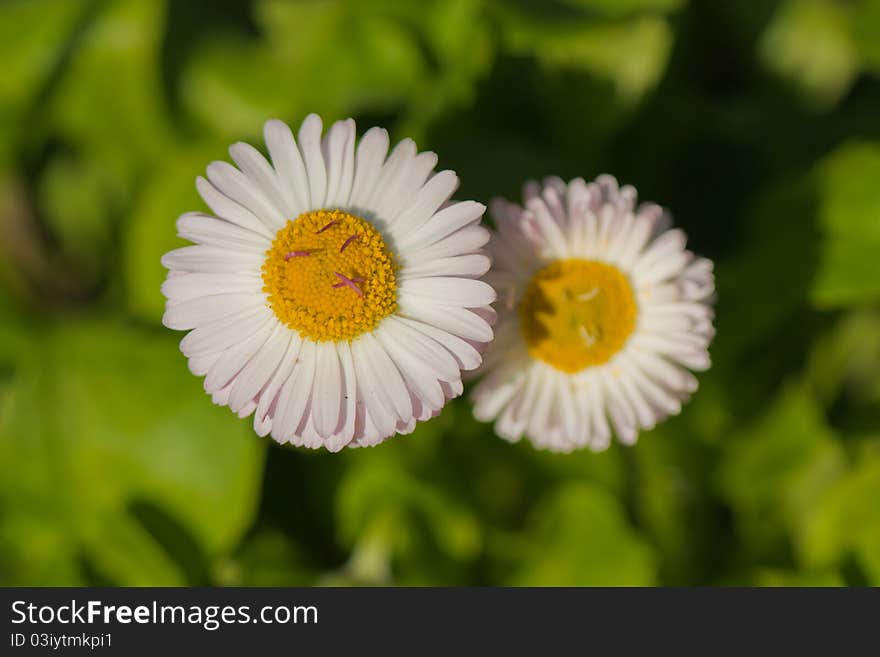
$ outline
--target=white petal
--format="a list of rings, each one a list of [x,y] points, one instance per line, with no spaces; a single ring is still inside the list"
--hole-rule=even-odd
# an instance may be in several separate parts
[[[188,330],[196,327],[242,311],[263,307],[265,303],[263,299],[251,294],[219,294],[173,303],[166,304],[166,310],[163,316],[163,324],[169,328],[179,330]]]
[[[284,354],[279,360],[278,366],[267,385],[261,392],[255,415],[255,430],[260,424],[259,435],[265,435],[271,429],[272,417],[279,392],[290,376],[296,363],[303,341],[294,331],[288,331],[286,348]]]
[[[385,326],[386,322],[382,322],[373,332],[406,381],[408,389],[417,395],[419,400],[430,410],[435,410],[441,408],[445,400],[442,390],[437,379],[437,372],[411,352],[407,345],[397,342],[393,334],[389,333]]]
[[[204,376],[217,361],[222,353],[214,353],[202,354],[189,358],[187,363],[190,370],[195,376]]]
[[[641,268],[636,278],[638,285],[651,285],[659,283],[681,274],[691,259],[691,256],[685,252],[679,252],[662,259],[647,267]]]
[[[230,147],[229,154],[241,170],[271,204],[274,210],[270,217],[275,224],[271,227],[276,230],[282,227],[288,218],[294,218],[288,216],[288,204],[283,194],[275,171],[259,151],[248,143],[238,142]]]
[[[406,280],[402,281],[400,287],[400,296],[411,295],[430,300],[435,303],[446,306],[457,306],[473,308],[491,304],[496,298],[495,292],[487,283],[478,280],[450,277],[433,277]]]
[[[482,226],[470,225],[451,234],[430,245],[416,248],[409,254],[405,256],[407,262],[412,262],[424,259],[432,259],[471,252],[485,245],[490,240],[490,232]]]
[[[619,439],[625,444],[633,444],[637,438],[636,421],[634,411],[623,394],[618,382],[608,371],[607,367],[600,367],[598,372],[605,395],[606,407]]]
[[[289,127],[281,121],[275,120],[268,120],[264,127],[264,136],[279,182],[279,186],[287,204],[286,209],[288,217],[295,217],[309,209],[309,198],[308,179],[299,149]]]
[[[422,248],[452,234],[456,231],[468,225],[479,221],[486,209],[483,204],[472,201],[465,201],[454,203],[441,209],[428,219],[417,230],[403,236],[400,241],[401,248],[412,249]]]
[[[381,128],[374,127],[366,132],[358,145],[355,160],[354,180],[349,203],[353,207],[359,209],[365,209],[368,200],[378,180],[389,146],[389,137],[387,131]]]
[[[363,404],[369,412],[379,434],[384,438],[394,433],[396,423],[398,418],[387,390],[387,383],[377,375],[372,366],[371,360],[366,352],[366,342],[362,340],[354,340],[349,344],[357,382],[357,388],[358,404]],[[399,386],[403,386],[402,379]]]
[[[276,370],[284,353],[288,347],[290,331],[285,327],[276,321],[271,333],[259,350],[246,364],[234,381],[228,404],[232,410],[237,411],[253,400],[269,381]]]
[[[442,204],[448,200],[458,187],[459,180],[455,173],[448,170],[444,170],[435,174],[415,193],[413,199],[391,225],[391,231],[403,251],[409,245],[406,238],[419,229],[436,213]]]
[[[680,398],[671,394],[665,389],[653,381],[627,352],[620,353],[621,359],[626,365],[635,385],[655,408],[660,408],[665,415],[677,415],[681,410],[682,406]]]
[[[567,257],[569,249],[559,224],[554,220],[542,199],[536,198],[527,203],[527,208],[547,245],[557,257]]]
[[[204,382],[205,392],[212,393],[226,386],[242,369],[246,364],[259,350],[268,338],[273,327],[271,323],[265,323],[255,334],[248,336],[242,341],[223,352],[218,360],[207,374]]]
[[[434,152],[423,152],[417,154],[412,161],[400,175],[399,185],[393,195],[388,195],[379,211],[389,219],[389,225],[397,231],[395,235],[401,234],[401,229],[396,227],[414,205],[429,176],[436,166],[438,158]]]
[[[525,416],[527,433],[532,440],[539,444],[546,443],[550,433],[549,415],[552,402],[553,385],[552,376],[545,368],[536,368],[533,370],[535,379],[533,402],[529,412]]]
[[[218,320],[200,325],[191,331],[181,340],[180,347],[182,353],[188,357],[204,354],[218,353],[223,351],[258,331],[262,325],[273,320],[274,316],[266,308],[253,308],[223,316]]]
[[[262,279],[255,274],[233,273],[184,273],[184,274],[166,278],[161,287],[162,293],[171,301],[177,302],[192,299],[197,297],[221,294],[248,294],[261,295]]]
[[[322,119],[316,114],[309,114],[304,120],[300,127],[298,138],[299,146],[307,173],[309,189],[309,209],[319,209],[325,206],[327,174],[321,147]]]
[[[481,364],[482,358],[479,352],[470,344],[460,338],[433,326],[414,320],[398,317],[398,321],[418,331],[433,341],[443,346],[457,360],[457,369],[470,370],[476,369]]]
[[[326,440],[325,445],[328,451],[335,452],[350,443],[354,438],[356,407],[358,396],[358,389],[356,372],[351,349],[349,343],[342,342],[335,345],[341,365],[343,398],[341,402],[341,414],[338,430],[335,435]]]
[[[618,256],[618,261],[623,268],[630,271],[650,238],[654,233],[663,213],[662,208],[655,204],[643,204],[637,212],[635,221],[626,242]]]
[[[464,387],[463,383],[460,378],[454,381],[441,381],[441,387],[447,399],[447,400],[457,398],[462,394]]]
[[[265,259],[264,253],[252,252],[197,245],[178,248],[163,255],[161,259],[161,264],[168,269],[193,272],[218,273],[250,273],[259,272]]]
[[[376,219],[382,226],[386,226],[391,217],[387,212],[388,206],[400,202],[400,197],[407,179],[406,175],[417,154],[415,143],[410,139],[404,139],[395,146],[382,167],[378,180],[368,196],[365,204],[367,209],[375,211]]]
[[[241,419],[243,419],[251,415],[254,411],[256,407],[256,402],[253,400],[249,400],[236,411],[237,416]]]
[[[642,254],[636,263],[633,269],[633,275],[638,278],[650,267],[657,262],[674,255],[684,250],[686,243],[686,235],[679,229],[671,229],[659,235],[648,247]]]
[[[589,409],[589,417],[591,421],[592,431],[591,449],[600,450],[607,448],[610,443],[611,433],[605,410],[605,396],[597,375],[587,378],[585,385],[581,393],[586,402],[585,407]]]
[[[211,393],[213,403],[220,406],[227,406],[229,394],[231,390],[231,384]]]
[[[440,276],[471,277],[480,277],[489,270],[491,263],[489,257],[483,254],[466,254],[468,255],[453,256],[425,261],[406,266],[402,270],[399,278],[420,278]]]
[[[399,344],[406,349],[433,371],[435,378],[445,381],[454,381],[460,377],[460,369],[452,355],[433,339],[415,328],[413,320],[407,320],[391,315],[382,324],[384,330]]]
[[[627,213],[618,217],[612,228],[606,255],[607,261],[613,263],[618,264],[621,256],[625,251],[632,233],[633,226],[635,222],[635,215],[631,213]]]
[[[617,379],[623,394],[634,411],[639,427],[646,429],[653,428],[657,421],[657,417],[640,389],[636,386],[628,368],[621,364],[616,366],[620,369],[620,373]]]
[[[696,378],[689,372],[671,363],[664,358],[651,351],[635,350],[628,351],[640,368],[654,381],[666,388],[674,390],[682,390],[693,393],[697,388]]]
[[[354,166],[355,122],[351,119],[333,123],[323,142],[325,160],[327,171],[327,193],[325,205],[332,208],[346,206],[350,197]]]
[[[520,389],[525,379],[525,372],[522,362],[509,361],[501,364],[480,381],[474,391],[472,398],[474,402],[474,414],[477,419],[483,421],[490,421],[496,418]]]
[[[531,412],[535,402],[537,389],[541,381],[540,370],[541,365],[532,363],[526,368],[524,384],[514,396],[499,419],[510,439],[518,440],[526,430]]]
[[[493,332],[491,326],[471,309],[448,306],[439,306],[424,298],[413,296],[400,298],[400,311],[402,315],[407,316],[437,327],[463,338],[480,342],[489,342],[493,337]]]
[[[674,358],[691,369],[698,370],[707,369],[710,365],[710,360],[708,354],[705,350],[707,339],[701,336],[688,334],[668,335],[645,333],[640,332],[633,338],[632,343],[636,349],[652,352]]]
[[[264,253],[269,247],[271,242],[261,235],[240,227],[227,221],[200,213],[184,213],[177,221],[178,236],[199,244],[228,249]]]
[[[247,176],[227,162],[215,161],[208,165],[207,174],[209,181],[226,196],[249,210],[268,227],[271,232],[275,231],[286,221],[280,211]]]
[[[273,239],[273,234],[266,224],[262,221],[249,210],[224,194],[203,177],[199,176],[196,181],[197,190],[206,203],[217,216],[241,227],[261,235],[269,240]]]
[[[377,339],[371,333],[365,333],[356,340],[360,343],[360,349],[369,362],[370,368],[374,374],[383,385],[389,401],[398,418],[404,421],[409,420],[414,414],[408,389],[400,372],[388,353]]]
[[[315,343],[309,340],[304,340],[302,345],[293,371],[284,384],[279,394],[276,413],[273,419],[272,435],[283,441],[290,441],[302,420],[307,406],[310,401],[315,374]]]
[[[585,446],[589,433],[586,419],[584,414],[578,406],[570,378],[562,375],[555,377],[556,389],[563,431],[570,441],[574,442],[578,446]]]
[[[328,438],[336,432],[339,423],[342,397],[342,376],[338,353],[333,342],[320,342],[316,348],[316,369],[313,399],[313,411],[315,422],[315,428],[320,436],[324,439]]]
[[[544,188],[541,195],[548,210],[552,218],[560,227],[565,232],[568,226],[567,225],[568,220],[565,209],[564,201],[567,190],[565,183],[557,176],[550,176],[543,180]]]

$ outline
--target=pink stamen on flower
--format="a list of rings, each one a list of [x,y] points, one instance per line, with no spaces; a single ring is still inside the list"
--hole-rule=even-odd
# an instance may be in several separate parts
[[[311,252],[307,251],[292,251],[284,256],[284,261],[289,261],[291,258],[296,257],[309,256]]]
[[[356,233],[345,240],[340,249],[340,253],[344,252],[345,249],[354,241],[360,236]]]
[[[362,290],[357,286],[356,282],[363,282],[364,278],[359,278],[351,279],[336,271],[335,274],[341,281],[332,286],[333,288],[348,287],[355,291],[359,296],[363,296]]]
[[[317,231],[316,230],[316,234],[318,234],[322,233],[334,225],[339,223],[339,220],[333,220],[328,223],[323,227]]]

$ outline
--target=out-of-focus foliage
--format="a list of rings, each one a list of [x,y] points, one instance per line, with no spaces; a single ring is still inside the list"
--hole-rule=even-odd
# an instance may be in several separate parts
[[[669,0],[250,0],[8,0],[0,5],[0,361],[0,584],[52,584],[629,584],[880,585],[880,260],[880,0],[787,0],[733,4]],[[591,177],[607,170],[671,209],[695,250],[716,259],[719,292],[714,364],[682,415],[643,435],[636,447],[558,456],[503,442],[471,417],[466,400],[455,400],[438,418],[375,449],[329,454],[275,447],[227,410],[214,408],[176,349],[180,337],[161,327],[161,254],[177,245],[174,218],[202,206],[192,181],[235,140],[259,143],[262,122],[273,116],[297,123],[310,111],[389,127],[395,140],[410,135],[462,176],[461,197],[516,196],[523,179],[550,174]]]

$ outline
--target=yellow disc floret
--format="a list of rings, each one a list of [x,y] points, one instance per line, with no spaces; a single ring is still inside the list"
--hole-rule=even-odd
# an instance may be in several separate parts
[[[580,259],[567,259],[553,262],[537,272],[529,283],[519,307],[521,330],[532,356],[564,372],[572,373],[607,362],[623,346],[635,327],[637,312],[636,300],[627,277],[617,267],[602,262]]]
[[[366,220],[340,210],[316,210],[302,214],[279,230],[266,256],[262,269],[263,287],[272,309],[281,322],[308,338],[317,341],[348,341],[372,329],[384,318],[396,310],[397,289],[393,257],[379,232]]]

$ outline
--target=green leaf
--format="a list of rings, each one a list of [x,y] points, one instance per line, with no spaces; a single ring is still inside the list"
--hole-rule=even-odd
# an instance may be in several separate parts
[[[880,71],[880,40],[876,37],[880,29],[880,2],[876,0],[858,0],[853,3],[853,17],[852,22],[853,38],[861,56],[866,69],[875,72]]]
[[[855,142],[842,146],[820,164],[816,174],[819,179],[821,202],[817,219],[824,235],[821,246],[819,267],[812,285],[811,298],[819,308],[831,308],[880,300],[880,279],[877,275],[877,254],[880,250],[880,187],[875,183],[880,177],[880,144]]]
[[[789,571],[778,569],[760,569],[752,574],[749,585],[754,586],[777,587],[836,587],[845,585],[845,580],[840,574],[834,571]]]
[[[108,189],[103,165],[95,159],[78,157],[69,152],[60,152],[49,161],[38,183],[40,208],[48,226],[59,243],[63,256],[68,260],[76,263],[76,277],[87,282],[94,281],[113,258],[112,230],[111,226],[114,214],[122,205],[121,190],[112,191]]]
[[[826,489],[843,474],[846,464],[844,453],[825,421],[817,402],[803,385],[789,384],[756,423],[729,439],[718,473],[720,492],[732,508],[737,526],[743,540],[759,557],[781,558],[792,541],[796,542],[812,509]]]
[[[48,121],[52,129],[75,148],[80,148],[103,163],[108,182],[122,181],[130,185],[136,182],[136,176],[159,162],[169,145],[173,143],[173,134],[168,120],[161,78],[160,61],[166,2],[150,0],[110,0],[100,4],[97,14],[87,25],[70,57],[58,86],[54,91]]]
[[[143,190],[134,206],[122,236],[122,245],[125,301],[128,311],[134,316],[158,323],[164,311],[165,300],[159,289],[167,273],[159,260],[166,252],[191,243],[177,237],[175,222],[181,214],[191,211],[210,212],[196,192],[195,182],[197,175],[203,175],[209,162],[226,157],[225,148],[207,142],[181,146],[169,152],[162,168],[144,182]]]
[[[238,586],[304,586],[312,584],[311,576],[296,543],[289,537],[277,531],[267,529],[247,539],[237,554],[220,568],[220,579],[223,585]]]
[[[452,564],[466,562],[475,558],[482,544],[482,531],[472,511],[458,500],[452,491],[437,481],[417,476],[401,459],[408,451],[402,441],[419,441],[428,438],[420,434],[435,433],[438,428],[430,423],[422,426],[410,437],[397,437],[398,450],[383,449],[361,454],[343,480],[337,499],[337,518],[340,537],[344,545],[353,549],[352,564],[361,581],[381,581],[388,576],[393,561],[402,575],[419,578],[406,583],[426,583],[442,581],[435,579],[444,567],[451,568]],[[434,568],[424,569],[414,565],[432,561]]]
[[[638,524],[657,551],[663,581],[669,584],[691,584],[701,579],[701,574],[707,572],[716,557],[712,542],[713,534],[718,531],[717,523],[713,521],[711,503],[704,493],[710,460],[705,449],[699,449],[697,438],[684,424],[684,416],[641,436],[637,445],[632,451],[633,471],[631,497]],[[704,531],[694,531],[694,527],[701,527]]]
[[[672,47],[673,35],[665,19],[652,16],[644,16],[624,21],[605,21],[576,17],[554,20],[510,10],[503,17],[503,33],[506,49],[514,54],[534,56],[547,69],[568,69],[587,73],[612,83],[621,103],[631,106],[655,87],[663,73]]]
[[[409,92],[409,104],[405,107],[399,132],[421,141],[428,127],[451,110],[459,108],[467,109],[477,97],[477,82],[488,73],[493,62],[495,45],[491,25],[484,11],[485,0],[435,0],[431,2],[411,3],[390,2],[398,11],[409,10],[404,20],[417,27],[420,43],[423,39],[429,54],[424,54],[426,74]]]
[[[880,456],[864,462],[840,481],[823,496],[809,520],[799,546],[802,561],[808,568],[851,567],[850,559],[858,570],[856,576],[865,582],[856,582],[875,586],[880,585],[880,506],[876,502],[880,497]]]
[[[733,327],[722,346],[734,357],[757,340],[765,340],[808,304],[823,310],[868,303],[880,299],[880,278],[876,274],[876,254],[880,249],[880,189],[872,182],[880,176],[880,147],[876,143],[855,143],[844,145],[793,180],[778,183],[761,196],[750,213],[745,245],[740,252],[718,267],[719,295],[725,302],[720,308],[719,324]],[[748,323],[734,321],[747,312],[751,319]]]
[[[308,112],[318,112],[328,120],[365,110],[386,112],[404,101],[425,75],[425,63],[414,35],[399,21],[381,14],[357,11],[357,4],[341,2],[293,3],[274,0],[259,0],[255,5],[255,19],[263,34],[263,39],[254,40],[227,33],[199,47],[183,75],[182,99],[185,106],[200,122],[222,135],[235,136],[250,134],[268,118],[277,117],[299,121]]]
[[[27,117],[26,112],[37,100],[49,78],[62,62],[66,45],[73,36],[76,26],[83,15],[87,4],[86,0],[71,0],[64,2],[49,0],[8,0],[0,5],[0,60],[4,61],[3,74],[0,78],[0,172],[5,168],[13,140],[23,138],[20,128]]]
[[[253,40],[238,34],[227,34],[200,47],[184,72],[183,101],[193,115],[220,135],[237,136],[250,133],[268,117],[281,117],[296,123],[308,112],[319,112],[327,121],[355,114],[388,114],[401,110],[406,136],[420,137],[429,121],[445,110],[472,100],[477,79],[488,71],[492,57],[492,44],[482,0],[430,0],[416,4],[371,0],[364,2],[289,3],[277,0],[257,0],[253,14],[264,38]]]
[[[617,15],[627,15],[637,12],[667,12],[677,10],[685,4],[685,0],[563,0],[566,4],[612,16]]]
[[[263,446],[246,423],[213,406],[196,379],[189,374],[172,337],[128,328],[122,324],[68,321],[37,336],[22,357],[11,395],[0,419],[0,459],[5,469],[0,486],[0,506],[17,510],[12,522],[22,525],[21,512],[41,519],[44,546],[56,544],[59,535],[69,544],[58,560],[77,558],[111,582],[124,585],[203,583],[198,568],[205,570],[234,547],[251,520],[258,493]],[[12,552],[22,561],[22,583],[74,583],[75,564],[48,569],[24,549],[34,530],[13,543]],[[70,580],[51,580],[59,570],[70,573]]]
[[[739,252],[719,264],[717,275],[720,298],[718,324],[724,333],[724,340],[717,340],[717,350],[738,369],[742,353],[756,344],[764,344],[806,304],[818,262],[821,237],[816,218],[818,201],[814,177],[805,173],[792,180],[780,181],[758,196],[749,212]],[[783,267],[780,260],[788,253],[795,253],[796,257],[787,258]],[[749,322],[741,321],[745,316],[749,317]]]
[[[520,586],[643,586],[655,583],[655,559],[650,548],[628,523],[618,500],[603,489],[584,482],[573,482],[560,485],[537,503],[531,513],[526,538],[528,543],[509,584]]]
[[[831,331],[815,340],[811,350],[807,373],[816,394],[825,406],[830,406],[844,388],[858,398],[864,398],[866,392],[869,396],[880,384],[880,317],[880,313],[866,309],[848,313],[839,319]]]
[[[571,478],[588,480],[604,487],[614,495],[621,496],[625,493],[627,485],[627,460],[629,456],[623,449],[616,445],[602,452],[594,452],[588,449],[575,451],[570,453],[559,453],[535,449],[531,444],[522,446],[529,451],[529,460],[547,470],[549,475],[555,480]]]
[[[850,15],[846,5],[832,0],[785,0],[760,40],[760,55],[765,66],[779,75],[792,79],[801,89],[809,101],[819,107],[826,108],[836,103],[851,86],[859,70],[859,57],[850,35]]]
[[[161,55],[166,3],[152,0],[110,0],[93,4],[80,22],[44,101],[36,109],[32,120],[41,127],[37,135],[49,141],[33,149],[44,154],[34,184],[38,192],[36,208],[51,234],[50,245],[59,244],[64,261],[71,263],[69,276],[84,289],[92,289],[97,281],[113,277],[107,271],[116,264],[114,246],[110,241],[118,224],[125,222],[145,176],[161,167],[176,141],[161,76]]]

